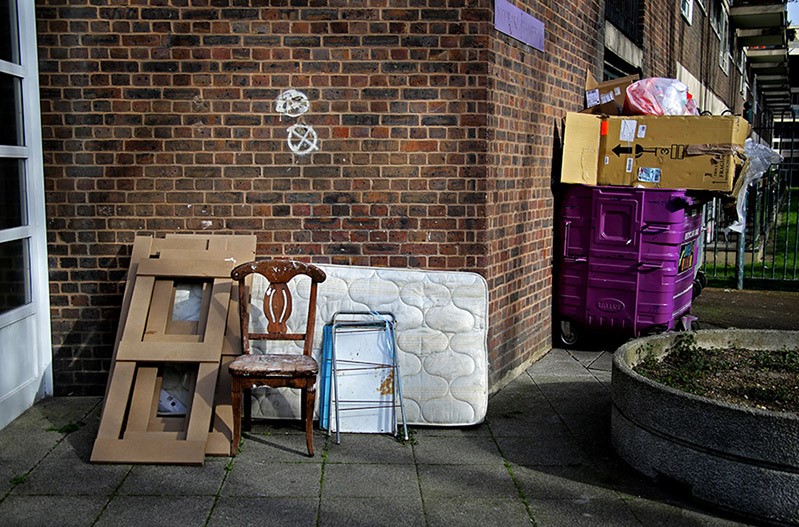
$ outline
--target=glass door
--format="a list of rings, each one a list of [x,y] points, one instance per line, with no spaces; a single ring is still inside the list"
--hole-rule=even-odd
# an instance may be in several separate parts
[[[33,1],[0,0],[0,429],[31,406],[36,400],[52,393],[51,353],[44,204],[44,195],[36,49],[35,15]]]

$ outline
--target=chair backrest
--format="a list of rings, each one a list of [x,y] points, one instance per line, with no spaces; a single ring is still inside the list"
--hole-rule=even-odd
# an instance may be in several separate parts
[[[289,260],[266,260],[243,263],[231,270],[231,278],[238,282],[239,294],[239,307],[241,326],[243,353],[250,354],[250,340],[304,340],[303,354],[311,356],[315,324],[317,285],[326,280],[326,274],[319,268],[311,264]],[[293,300],[288,284],[297,275],[306,275],[311,279],[307,320],[305,331],[300,333],[289,333],[287,323],[293,311]],[[269,282],[263,301],[263,310],[267,320],[267,328],[265,333],[249,332],[249,312],[250,300],[245,280],[250,274],[259,274]]]

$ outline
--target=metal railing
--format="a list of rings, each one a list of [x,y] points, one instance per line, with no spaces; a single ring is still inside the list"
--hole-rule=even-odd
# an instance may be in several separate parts
[[[779,165],[773,165],[767,174],[749,187],[746,199],[746,220],[743,235],[732,232],[727,228],[737,216],[735,201],[714,199],[705,205],[705,224],[703,256],[703,270],[707,278],[715,283],[739,287],[796,288],[799,284],[799,120],[789,110],[755,127],[756,136],[773,138],[770,145],[785,158]]]

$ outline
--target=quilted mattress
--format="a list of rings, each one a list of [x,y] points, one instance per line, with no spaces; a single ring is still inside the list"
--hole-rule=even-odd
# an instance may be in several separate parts
[[[329,265],[317,265],[327,273],[327,280],[319,285],[314,354],[318,361],[321,354],[323,326],[329,323],[336,313],[358,311],[385,311],[393,313],[397,321],[397,349],[408,424],[423,425],[462,426],[480,423],[486,415],[488,394],[487,326],[488,295],[486,281],[477,273]],[[295,417],[299,415],[299,397],[297,392],[284,389],[261,388],[253,391],[253,416],[271,418]],[[299,327],[307,311],[307,277],[300,277],[291,284],[295,302],[290,329]],[[267,282],[257,275],[253,283],[251,328],[256,331],[265,327],[265,319],[258,298],[262,299]],[[269,342],[270,350],[300,352],[298,344]],[[289,347],[282,350],[274,348],[282,344]]]

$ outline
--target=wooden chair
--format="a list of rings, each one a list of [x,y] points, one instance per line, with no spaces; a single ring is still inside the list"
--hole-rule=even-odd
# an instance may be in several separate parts
[[[302,396],[302,417],[305,422],[306,439],[309,456],[313,456],[313,419],[315,399],[315,385],[319,366],[312,356],[312,348],[315,324],[317,285],[327,279],[324,271],[312,265],[288,260],[247,262],[231,270],[231,277],[238,282],[240,316],[243,354],[230,364],[232,409],[234,426],[231,455],[235,456],[238,450],[241,433],[242,395],[246,393],[245,423],[248,430],[250,423],[250,389],[259,386],[300,388]],[[304,333],[288,333],[287,322],[292,313],[293,301],[287,284],[297,275],[307,275],[311,280],[307,320]],[[269,283],[263,301],[263,310],[267,320],[266,333],[252,333],[249,329],[249,313],[250,299],[245,280],[250,274],[261,274]],[[250,340],[281,340],[304,341],[303,354],[251,354]]]

